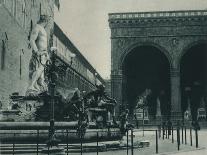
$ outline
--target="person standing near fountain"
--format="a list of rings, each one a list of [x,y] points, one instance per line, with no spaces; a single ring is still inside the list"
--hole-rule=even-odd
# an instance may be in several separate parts
[[[26,92],[26,96],[35,96],[48,90],[47,84],[45,82],[44,72],[45,66],[49,58],[47,47],[48,47],[47,33],[45,29],[48,23],[49,17],[45,15],[41,15],[39,21],[33,29],[30,38],[30,42],[32,49],[32,56],[30,60],[29,68],[29,72],[30,82]]]

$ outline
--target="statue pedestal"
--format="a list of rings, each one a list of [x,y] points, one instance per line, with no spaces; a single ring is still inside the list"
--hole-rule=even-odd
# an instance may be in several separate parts
[[[44,154],[60,155],[64,155],[65,153],[64,148],[59,146],[58,144],[62,141],[58,139],[56,139],[56,136],[54,130],[54,123],[53,119],[50,123],[50,132],[52,133],[49,133],[49,139],[50,140],[46,141],[46,145],[47,144],[45,148],[43,148],[41,152]]]
[[[11,109],[14,110],[18,110],[19,112],[19,113],[11,118],[15,119],[13,120],[18,122],[19,121],[23,122],[28,121],[34,121],[36,117],[35,113],[38,107],[44,105],[43,99],[41,99],[41,96],[20,96],[15,94],[15,95],[10,96],[10,97],[12,101],[10,105]]]
[[[88,116],[89,122],[93,121],[94,114],[95,115],[105,115],[106,118],[107,114],[107,110],[102,108],[89,108],[88,111]]]
[[[162,116],[157,116],[156,114],[156,125],[161,125],[162,123]]]
[[[0,121],[15,121],[16,115],[17,117],[20,112],[20,110],[0,110]]]

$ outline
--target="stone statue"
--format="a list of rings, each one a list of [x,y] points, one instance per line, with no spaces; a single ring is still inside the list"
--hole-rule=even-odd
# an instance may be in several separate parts
[[[187,108],[185,112],[184,113],[184,119],[187,121],[191,119],[191,110],[190,103],[190,99],[188,97],[187,102]]]
[[[32,55],[29,66],[29,72],[30,82],[26,92],[26,96],[34,96],[44,92],[48,90],[47,85],[45,82],[44,71],[45,66],[48,60],[49,60],[48,50],[47,48],[48,46],[47,41],[48,43],[47,34],[45,28],[47,25],[49,18],[49,17],[45,15],[41,15],[39,22],[36,25],[33,29],[31,34],[30,39],[32,50]]]
[[[160,101],[159,97],[157,97],[157,101],[156,114],[156,118],[160,119],[162,115],[161,114],[161,110]]]
[[[95,106],[96,107],[98,107],[98,104],[101,105],[101,101],[104,101],[106,103],[105,106],[108,102],[109,103],[113,106],[117,105],[116,104],[116,100],[108,96],[105,91],[105,86],[101,84],[102,85],[97,85],[96,87],[98,88],[95,90],[90,92],[83,97],[86,99],[92,97],[94,98]]]

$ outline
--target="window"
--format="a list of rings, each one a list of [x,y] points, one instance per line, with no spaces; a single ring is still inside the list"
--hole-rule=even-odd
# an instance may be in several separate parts
[[[19,57],[19,62],[20,60],[19,65],[19,71],[20,79],[21,81],[22,71],[22,53],[24,53],[23,50],[23,48],[20,52]]]
[[[23,17],[23,23],[22,24],[23,28],[26,28],[26,9],[25,5],[26,7],[25,0],[22,5],[22,9]]]
[[[40,7],[39,10],[40,8],[39,12],[41,16],[42,14],[42,7],[40,2]]]
[[[30,40],[31,34],[33,27],[33,21],[31,19],[30,24],[29,31],[28,40],[29,42]],[[30,50],[31,46],[30,41],[28,44],[28,47]]]
[[[16,0],[14,0],[12,1],[12,5],[13,9],[12,7],[12,13],[15,18],[16,16]]]
[[[30,24],[30,34],[32,32],[33,26],[33,21],[31,19]]]
[[[35,0],[31,0],[32,4],[33,8],[35,4]]]
[[[4,70],[5,66],[5,61],[6,47],[5,42],[6,41],[2,40],[2,47],[1,60],[1,69]]]

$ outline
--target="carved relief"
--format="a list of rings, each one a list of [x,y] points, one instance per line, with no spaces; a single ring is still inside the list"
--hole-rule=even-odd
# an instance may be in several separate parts
[[[180,41],[176,38],[172,38],[172,45],[177,46],[179,42]]]

